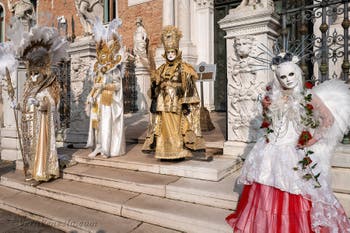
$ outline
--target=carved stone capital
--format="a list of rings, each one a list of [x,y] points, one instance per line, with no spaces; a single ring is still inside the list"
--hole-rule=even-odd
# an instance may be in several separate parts
[[[198,9],[213,8],[214,6],[214,0],[195,0]]]

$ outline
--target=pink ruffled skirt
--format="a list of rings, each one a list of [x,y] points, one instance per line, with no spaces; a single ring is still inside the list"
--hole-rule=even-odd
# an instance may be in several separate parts
[[[309,233],[313,232],[311,228],[311,219],[310,215],[311,207],[311,202],[300,195],[291,194],[270,186],[263,185],[258,183],[254,183],[251,185],[245,185],[235,213],[233,213],[226,218],[227,223],[234,229],[234,233]]]

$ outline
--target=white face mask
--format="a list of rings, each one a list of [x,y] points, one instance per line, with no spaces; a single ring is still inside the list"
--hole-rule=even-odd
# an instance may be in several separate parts
[[[39,76],[40,76],[39,72],[38,74],[32,74],[31,76],[32,82],[37,82]]]
[[[176,57],[176,50],[172,49],[167,51],[166,52],[166,56],[169,61],[174,61]]]
[[[279,65],[278,65],[276,70],[276,74],[280,84],[284,89],[291,89],[295,88],[298,84],[298,78],[296,75],[296,71],[294,67],[289,63],[283,63]]]

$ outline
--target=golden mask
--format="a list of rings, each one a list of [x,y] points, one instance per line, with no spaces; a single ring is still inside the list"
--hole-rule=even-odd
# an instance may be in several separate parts
[[[97,63],[96,61],[94,68],[96,72],[98,68],[102,73],[106,73],[106,72],[120,63],[122,59],[122,57],[119,53],[120,49],[121,48],[120,43],[117,37],[113,37],[113,39],[107,42],[103,40],[99,41],[96,45],[97,55]]]

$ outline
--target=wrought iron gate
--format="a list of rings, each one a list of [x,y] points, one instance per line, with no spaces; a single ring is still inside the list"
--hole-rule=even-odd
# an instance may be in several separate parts
[[[349,31],[348,31],[350,24],[348,12],[348,6],[349,0],[294,0],[292,1],[282,0],[275,3],[277,12],[281,17],[281,23],[282,27],[281,34],[281,43],[284,50],[296,51],[301,59],[301,66],[305,74],[305,78],[317,82],[322,82],[326,80],[336,78],[349,81],[349,51],[348,49]]]

